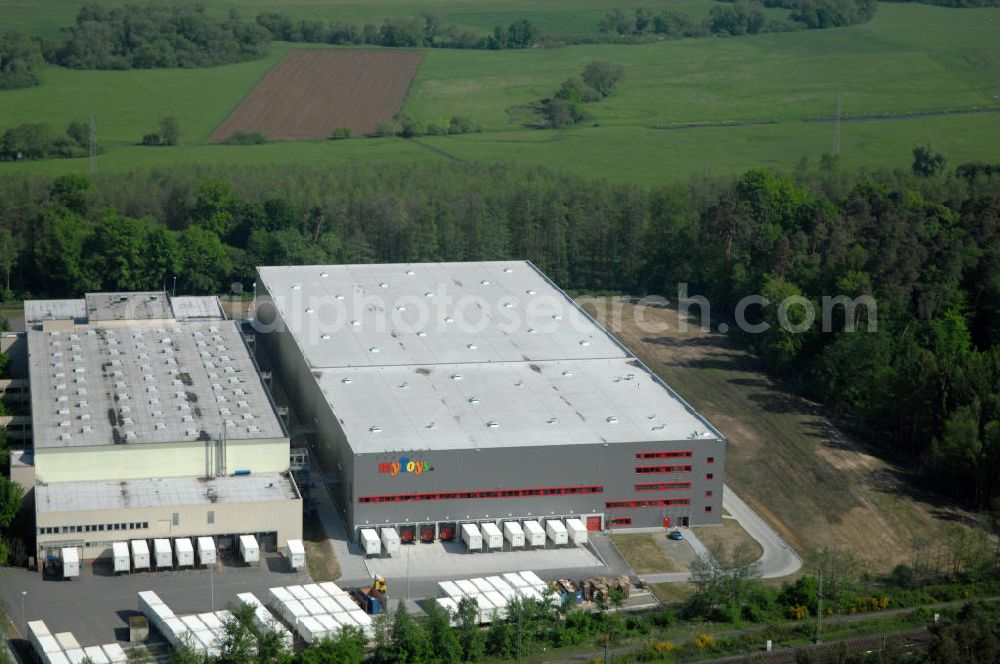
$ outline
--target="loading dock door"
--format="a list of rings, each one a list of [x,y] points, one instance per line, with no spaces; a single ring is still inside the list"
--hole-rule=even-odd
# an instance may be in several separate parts
[[[670,528],[671,526],[671,521],[670,517],[666,516],[664,517],[663,518],[663,527],[666,528]]]
[[[586,527],[588,531],[600,531],[601,527],[601,516],[588,516],[586,520]]]

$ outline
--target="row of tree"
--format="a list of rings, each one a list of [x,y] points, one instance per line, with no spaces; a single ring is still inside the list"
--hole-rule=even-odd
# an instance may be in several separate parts
[[[759,293],[770,302],[747,309],[748,320],[771,325],[764,333],[735,333],[775,372],[841,417],[875,448],[917,469],[929,487],[976,506],[1000,506],[1000,201],[1000,169],[968,164],[948,173],[843,173],[828,159],[821,166],[786,175],[755,169],[735,179],[701,180],[652,190],[580,179],[539,169],[470,164],[319,167],[199,167],[88,178],[0,177],[0,224],[14,245],[11,287],[20,295],[77,296],[85,291],[160,288],[176,274],[181,292],[219,292],[235,281],[250,285],[255,265],[530,258],[567,289],[676,295],[678,282],[710,300],[714,318],[731,321],[742,298]],[[823,311],[822,296],[873,297],[878,309],[837,307],[826,326],[821,315],[806,321],[803,307],[791,307],[788,317],[804,323],[800,332],[779,324],[779,304],[789,296],[799,296]]]
[[[818,29],[846,26],[871,21],[878,4],[873,0],[755,0],[735,0],[735,2],[720,2],[711,8],[708,19],[698,22],[683,13],[671,10],[656,11],[640,7],[631,14],[621,9],[611,10],[598,22],[599,32],[621,36],[657,35],[670,38],[701,37],[712,35],[726,35],[735,36],[765,32],[784,32],[803,28]],[[764,7],[782,7],[790,10],[788,20],[768,19]]]
[[[6,130],[0,138],[0,161],[14,161],[61,157],[78,157],[88,155],[89,145],[89,125],[83,121],[73,121],[67,127],[66,131],[62,134],[55,133],[49,125],[40,123],[27,123]]]
[[[436,14],[424,13],[418,18],[386,18],[380,26],[370,23],[360,26],[354,23],[341,21],[326,22],[321,19],[306,19],[295,21],[286,14],[277,12],[266,12],[258,15],[255,20],[276,39],[281,41],[361,45],[365,44],[392,47],[411,47],[487,49],[528,48],[535,44],[541,37],[539,29],[528,19],[516,20],[506,27],[497,26],[491,34],[485,36],[446,23]]]
[[[0,91],[34,86],[40,83],[37,70],[43,63],[42,52],[38,42],[16,31],[8,31],[0,35]]]

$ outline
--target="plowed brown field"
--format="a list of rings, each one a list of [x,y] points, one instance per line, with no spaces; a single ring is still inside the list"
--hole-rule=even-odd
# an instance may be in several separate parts
[[[355,135],[372,133],[378,123],[390,121],[400,108],[421,60],[419,52],[376,50],[304,50],[292,52],[264,77],[241,103],[212,134],[212,141],[224,141],[237,131],[260,132],[271,139],[305,139],[329,137],[334,128],[347,127]]]

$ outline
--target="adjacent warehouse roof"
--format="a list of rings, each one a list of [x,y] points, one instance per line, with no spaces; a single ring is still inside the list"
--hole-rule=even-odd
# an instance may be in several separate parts
[[[67,482],[39,485],[35,488],[37,512],[62,512],[115,509],[224,503],[278,501],[300,498],[298,492],[292,481],[284,474],[258,474],[249,476],[223,477],[210,479],[186,477],[98,482]]]
[[[561,444],[586,444],[694,439],[721,439],[721,435],[527,261],[432,264],[272,267],[258,268],[259,280],[275,303],[258,305],[264,325],[272,305],[294,338],[356,453]]]
[[[235,322],[203,315],[219,307],[216,298],[185,298],[180,307],[184,314],[198,317],[191,320],[175,320],[169,299],[149,299],[146,294],[127,294],[124,300],[102,293],[87,304],[88,311],[114,318],[115,324],[87,320],[64,329],[45,329],[44,324],[29,327],[28,338],[34,441],[37,448],[184,441],[224,436],[231,440],[282,438],[285,434]],[[138,301],[137,320],[119,318],[131,299]]]
[[[259,277],[311,366],[320,368],[476,362],[506,362],[627,357],[627,352],[528,262],[493,262],[378,265],[258,267]],[[261,307],[260,317],[264,319],[266,307]]]

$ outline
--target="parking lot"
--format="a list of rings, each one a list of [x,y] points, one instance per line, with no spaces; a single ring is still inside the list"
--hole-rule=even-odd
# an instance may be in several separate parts
[[[306,583],[310,581],[307,571],[290,572],[283,558],[274,554],[263,556],[259,566],[243,567],[231,562],[220,564],[214,572],[205,569],[136,573],[117,576],[109,575],[105,568],[86,566],[78,577],[71,580],[50,580],[35,572],[22,569],[4,568],[0,572],[0,595],[7,613],[23,634],[24,620],[43,619],[53,632],[71,631],[83,646],[96,645],[114,640],[128,640],[127,618],[137,613],[137,591],[153,590],[178,614],[224,609],[240,592],[252,592],[263,600],[268,587]],[[24,615],[22,615],[22,591],[27,591],[24,601]]]

